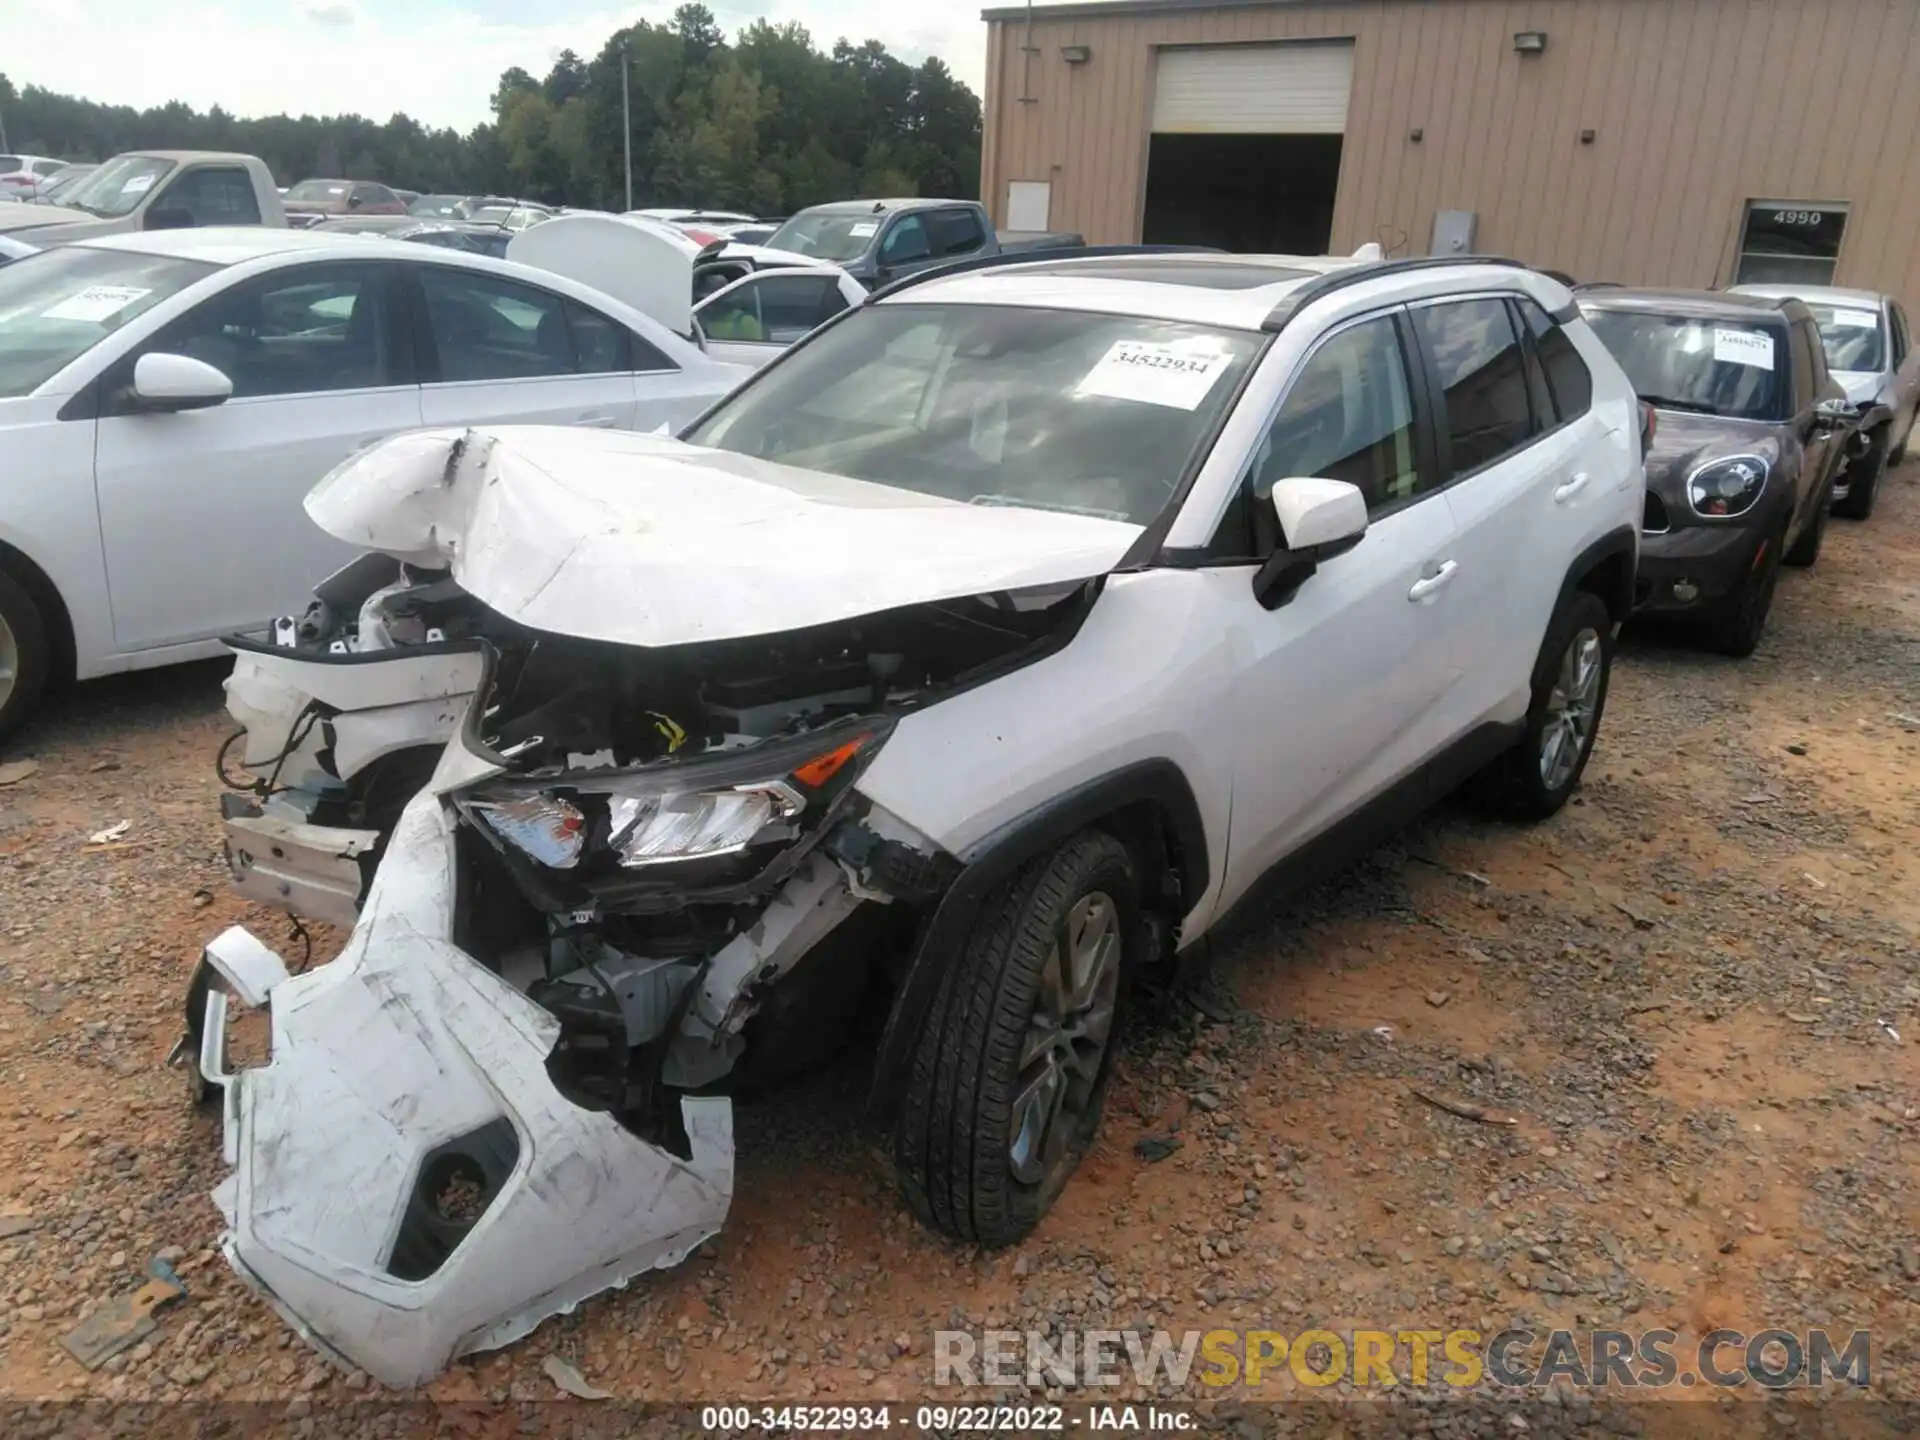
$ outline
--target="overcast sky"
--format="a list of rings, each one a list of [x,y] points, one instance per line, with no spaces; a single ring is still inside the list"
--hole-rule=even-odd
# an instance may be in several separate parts
[[[516,64],[539,77],[565,47],[591,57],[615,28],[632,20],[667,20],[679,0],[644,0],[627,6],[603,0],[147,0],[5,0],[0,69],[18,86],[33,84],[99,101],[144,107],[177,99],[203,110],[216,103],[239,115],[357,112],[381,120],[400,109],[427,123],[465,129],[487,117],[487,101],[501,71]],[[878,39],[910,62],[936,53],[978,94],[982,88],[985,29],[978,0],[706,0],[728,35],[756,17],[804,23],[822,50],[839,38]]]

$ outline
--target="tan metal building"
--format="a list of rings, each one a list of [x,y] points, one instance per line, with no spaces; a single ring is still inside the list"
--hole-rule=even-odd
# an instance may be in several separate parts
[[[1001,227],[1078,230],[1094,243],[1181,242],[1299,253],[1346,253],[1373,239],[1400,256],[1458,249],[1504,254],[1584,279],[1699,286],[1763,279],[1865,286],[1920,300],[1920,0],[1119,0],[986,10],[989,27],[982,193]]]

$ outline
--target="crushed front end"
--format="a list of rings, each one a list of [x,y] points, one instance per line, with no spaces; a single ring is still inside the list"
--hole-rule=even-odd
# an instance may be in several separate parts
[[[784,1078],[825,1056],[867,1000],[896,978],[926,912],[958,867],[936,844],[864,797],[858,782],[905,714],[1043,653],[1084,615],[1094,589],[1071,585],[1039,596],[961,598],[770,636],[650,649],[529,631],[494,617],[460,730],[392,830],[345,950],[335,962],[295,977],[242,930],[210,945],[190,999],[188,1042],[203,1081],[224,1098],[229,1177],[217,1191],[232,1265],[313,1342],[394,1386],[418,1385],[460,1355],[506,1343],[589,1295],[680,1258],[723,1223],[732,1189],[731,1093]],[[228,1073],[222,1039],[231,1003],[268,1006],[273,1050],[266,1066]]]

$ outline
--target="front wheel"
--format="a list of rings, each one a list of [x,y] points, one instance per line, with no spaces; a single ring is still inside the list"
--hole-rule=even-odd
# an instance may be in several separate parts
[[[4,742],[23,725],[46,687],[50,666],[50,656],[44,622],[39,611],[26,591],[4,571],[0,571],[0,742]]]
[[[1707,642],[1721,653],[1737,659],[1747,658],[1754,653],[1765,631],[1779,576],[1785,535],[1784,530],[1763,540],[1754,562],[1724,614],[1709,624]]]
[[[1612,616],[1604,602],[1590,591],[1575,591],[1568,597],[1550,625],[1532,674],[1532,698],[1521,739],[1478,776],[1475,787],[1482,802],[1508,818],[1527,822],[1548,818],[1562,808],[1577,785],[1593,750],[1608,690],[1614,644]]]
[[[896,1165],[906,1198],[922,1221],[958,1239],[992,1247],[1016,1243],[1032,1231],[1074,1171],[1097,1130],[1114,1038],[1139,927],[1139,881],[1130,852],[1104,831],[1088,830],[1032,862],[983,905],[962,953],[951,964],[916,1046],[893,1137]]]
[[[1849,491],[1845,498],[1833,503],[1832,510],[1834,514],[1849,520],[1865,520],[1872,514],[1880,481],[1888,467],[1890,434],[1885,427],[1873,431],[1867,452],[1848,461]]]

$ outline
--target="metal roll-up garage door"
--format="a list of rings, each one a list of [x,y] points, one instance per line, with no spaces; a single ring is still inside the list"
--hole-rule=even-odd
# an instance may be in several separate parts
[[[1158,52],[1152,130],[1159,134],[1344,134],[1353,65],[1352,41],[1165,48]]]

